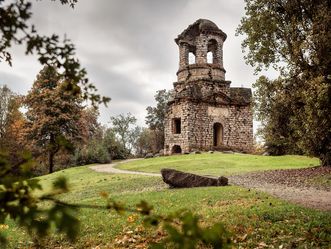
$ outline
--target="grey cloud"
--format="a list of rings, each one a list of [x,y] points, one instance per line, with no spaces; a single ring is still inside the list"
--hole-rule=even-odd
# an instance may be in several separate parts
[[[87,65],[87,70],[88,70],[91,81],[95,83],[100,93],[103,95],[111,97],[113,101],[128,101],[140,103],[148,103],[146,100],[149,96],[146,95],[146,88],[139,87],[139,82],[135,82],[130,79],[123,74],[119,74],[106,69],[106,68],[100,66],[96,66],[92,64],[93,65]]]
[[[110,115],[129,112],[139,117],[142,125],[146,106],[153,104],[155,91],[159,89],[172,89],[172,82],[176,80],[176,73],[178,66],[178,48],[173,39],[189,25],[199,18],[206,18],[215,22],[229,36],[224,46],[224,62],[227,72],[226,78],[235,84],[248,86],[257,77],[252,75],[252,69],[244,63],[240,45],[241,37],[234,37],[235,30],[244,12],[244,1],[240,0],[233,1],[219,0],[166,0],[80,0],[73,10],[67,6],[63,6],[57,1],[41,1],[33,2],[33,19],[39,31],[46,34],[56,33],[62,35],[66,34],[77,47],[77,55],[83,66],[87,68],[90,80],[95,83],[101,94],[112,98],[109,108],[101,108],[101,121],[106,122]],[[12,82],[28,82],[31,86],[35,77],[31,72],[37,72],[38,62],[26,64],[27,60],[15,60],[17,53],[13,52],[15,62],[17,70],[25,69],[17,74],[13,71],[3,71],[10,75],[3,76],[2,68],[0,64],[0,80],[6,77]],[[33,70],[27,72],[27,66],[31,65]],[[21,84],[14,87],[23,89]],[[22,79],[23,71],[26,76]]]
[[[101,106],[100,107],[100,116],[99,121],[105,124],[109,123],[111,115],[112,116],[117,116],[115,115],[130,113],[134,115],[138,120],[137,119],[137,124],[141,126],[144,126],[145,122],[146,110],[146,106],[142,104],[135,102],[136,101],[124,100],[117,101],[113,100],[115,101],[111,101],[107,107],[103,105]]]
[[[18,93],[22,93],[28,91],[30,87],[30,86],[23,77],[17,75],[4,72],[1,72],[0,77],[0,86],[2,85],[6,85],[13,91]]]

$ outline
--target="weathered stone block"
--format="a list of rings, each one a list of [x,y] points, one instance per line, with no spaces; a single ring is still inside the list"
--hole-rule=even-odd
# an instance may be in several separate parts
[[[212,178],[183,172],[171,169],[161,169],[161,174],[163,178],[163,181],[169,185],[170,187],[177,188],[189,188],[194,187],[215,186],[224,186],[228,185],[228,180],[227,178],[222,176],[218,178]]]

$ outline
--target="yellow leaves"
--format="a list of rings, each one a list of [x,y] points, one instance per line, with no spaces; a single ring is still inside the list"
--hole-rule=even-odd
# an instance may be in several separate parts
[[[238,240],[242,242],[243,241],[245,241],[248,235],[247,233],[242,236],[238,236]]]
[[[3,231],[9,229],[9,226],[6,224],[0,224],[0,231]]]
[[[137,217],[137,215],[130,215],[129,217],[128,215],[127,222],[132,223],[136,221]]]
[[[122,233],[115,238],[114,243],[112,243],[113,248],[124,248],[145,249],[149,248],[150,244],[153,243],[161,241],[166,235],[164,231],[160,228],[156,230],[147,230],[144,226],[140,225],[134,228],[130,227],[126,227],[124,228]]]
[[[266,243],[262,242],[259,243],[257,248],[264,248],[268,246]]]
[[[142,232],[145,230],[143,229],[137,229],[133,230],[126,228],[121,236],[118,236],[115,240],[115,242],[118,246],[131,248],[134,244],[136,246],[138,241],[138,244],[145,241],[141,235],[141,231]],[[146,245],[144,242],[143,244],[146,246]],[[143,246],[142,248],[144,248]]]
[[[107,192],[100,192],[100,196],[107,199],[109,195],[108,194]]]
[[[141,225],[137,226],[134,230],[136,233],[140,233],[145,231],[145,227]]]

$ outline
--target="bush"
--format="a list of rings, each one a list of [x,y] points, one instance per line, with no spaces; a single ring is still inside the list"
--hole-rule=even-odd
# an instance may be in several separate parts
[[[74,158],[74,163],[77,165],[82,165],[96,163],[107,163],[111,162],[111,158],[106,147],[101,143],[93,139],[90,143],[82,148],[78,148],[75,153]]]

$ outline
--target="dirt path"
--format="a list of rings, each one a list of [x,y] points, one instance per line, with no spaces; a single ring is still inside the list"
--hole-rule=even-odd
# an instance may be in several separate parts
[[[89,167],[89,168],[98,172],[110,173],[123,174],[146,175],[144,176],[156,176],[160,177],[161,175],[162,174],[153,173],[141,172],[137,171],[121,170],[114,167],[120,164],[129,162],[131,161],[140,160],[142,159],[129,159],[116,163],[107,164],[103,164],[92,166]]]
[[[265,192],[282,199],[307,207],[327,211],[331,211],[331,190],[329,186],[317,185],[312,184],[309,180],[318,175],[327,175],[331,177],[331,169],[322,169],[315,167],[317,168],[290,170],[281,170],[257,172],[234,176],[230,176],[229,179],[230,184],[256,189]]]
[[[255,172],[241,175],[229,176],[229,183],[232,185],[236,185],[248,188],[256,189],[265,192],[282,199],[307,207],[327,211],[331,211],[331,192],[329,188],[325,187],[310,186],[306,181],[307,175],[307,171],[310,175],[311,170],[279,170],[275,171],[271,171]],[[141,160],[139,159],[130,159],[118,163],[106,164],[91,166],[90,168],[98,172],[122,174],[129,174],[161,177],[161,174],[135,171],[123,170],[114,167],[120,164],[135,160]],[[300,173],[298,177],[295,173],[293,177],[293,172],[304,172],[304,174]]]

